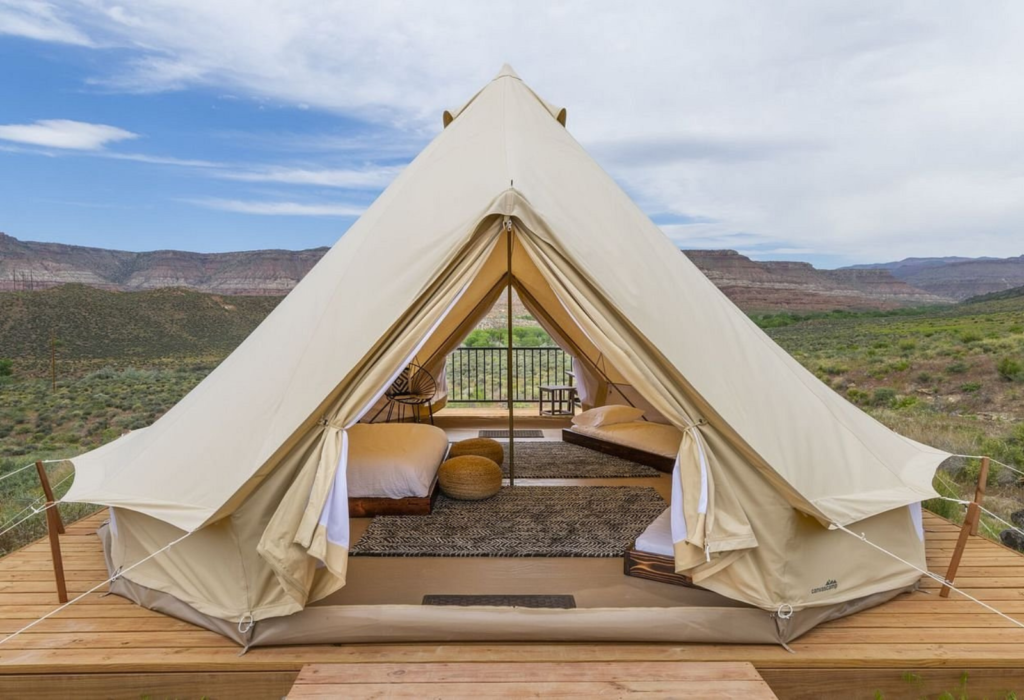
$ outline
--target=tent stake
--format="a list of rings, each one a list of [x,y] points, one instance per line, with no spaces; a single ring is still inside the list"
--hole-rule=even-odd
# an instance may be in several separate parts
[[[514,391],[513,354],[512,284],[512,225],[510,217],[505,223],[507,242],[507,276],[508,280],[507,293],[507,356],[506,360],[507,364],[508,416],[509,434],[508,454],[509,462],[509,487],[515,486],[514,437]]]

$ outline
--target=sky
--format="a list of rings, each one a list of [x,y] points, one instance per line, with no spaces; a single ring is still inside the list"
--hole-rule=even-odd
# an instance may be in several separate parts
[[[300,249],[333,244],[408,162],[440,131],[442,110],[460,106],[507,63],[546,100],[567,107],[569,131],[681,248],[732,248],[757,259],[796,259],[827,267],[921,256],[1015,256],[1024,253],[1024,5],[1011,2],[688,2],[676,1],[356,2],[297,0],[148,0],[122,4],[100,0],[0,0],[0,230],[18,238],[133,250],[178,249],[211,252],[265,248]]]

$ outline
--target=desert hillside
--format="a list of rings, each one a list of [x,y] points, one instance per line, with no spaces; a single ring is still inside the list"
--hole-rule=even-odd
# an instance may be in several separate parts
[[[321,248],[297,251],[265,250],[210,254],[175,251],[131,252],[49,243],[22,241],[0,232],[0,291],[34,291],[66,284],[80,284],[113,291],[138,291],[174,287],[226,295],[286,295],[328,250]],[[705,251],[692,250],[683,252],[738,305],[748,311],[880,310],[949,302],[951,297],[965,298],[974,294],[926,292],[896,277],[887,269],[818,270],[806,262],[758,262],[731,250]]]

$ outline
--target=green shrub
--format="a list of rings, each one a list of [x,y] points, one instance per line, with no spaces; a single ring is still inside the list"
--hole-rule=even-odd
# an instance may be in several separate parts
[[[932,375],[927,372],[920,372],[916,377],[916,382],[924,384],[932,382]]]
[[[847,388],[846,395],[849,401],[856,404],[863,404],[871,397],[868,393],[855,387]]]
[[[897,395],[895,389],[887,387],[880,387],[874,390],[871,400],[872,405],[877,406],[890,406],[894,405]]]
[[[955,362],[946,367],[945,371],[950,374],[962,374],[968,371],[968,364],[961,362]]]
[[[977,342],[981,340],[982,336],[978,333],[971,331],[965,331],[960,334],[960,341],[965,344],[969,344]]]
[[[6,358],[0,358],[0,377],[9,377],[13,375],[13,360]]]
[[[972,393],[976,392],[981,389],[982,385],[977,382],[970,382],[961,385],[960,390],[965,393]]]
[[[910,395],[912,396],[903,396],[898,398],[893,405],[894,408],[899,409],[904,409],[914,407],[918,402],[918,397]]]
[[[1016,359],[1009,357],[1003,357],[997,364],[996,368],[999,375],[1004,379],[1008,381],[1012,381],[1018,379],[1024,372],[1024,366]]]
[[[904,340],[899,342],[898,346],[899,350],[905,352],[909,352],[915,350],[917,346],[916,342],[912,340]]]

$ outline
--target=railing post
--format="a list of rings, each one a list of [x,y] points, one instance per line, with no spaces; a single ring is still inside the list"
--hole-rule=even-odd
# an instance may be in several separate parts
[[[953,583],[970,535],[977,535],[981,518],[981,503],[984,498],[990,466],[990,457],[984,456],[981,462],[974,500],[968,504],[968,508],[945,578],[946,582],[940,590],[940,597],[948,597],[951,589],[949,584]]]
[[[59,532],[63,532],[60,516],[55,502],[49,500],[46,504],[46,517],[50,546],[58,599],[61,604],[68,602],[68,597],[59,538]]]
[[[940,591],[940,597],[948,597],[951,589],[949,584],[953,583],[972,528],[976,526],[980,511],[977,503],[971,502],[968,506],[968,510],[955,547],[945,579],[947,583],[943,585]]]
[[[40,460],[35,463],[40,482],[44,492],[45,500],[49,503],[56,502],[54,495],[47,476],[43,462]],[[58,511],[57,516],[57,533],[64,534],[65,530]]]
[[[979,477],[974,498],[974,502],[980,507],[985,495],[990,465],[990,458],[986,456],[982,458],[979,473]],[[980,522],[980,512],[978,517],[975,521],[972,526],[970,533],[972,535],[977,535]]]

